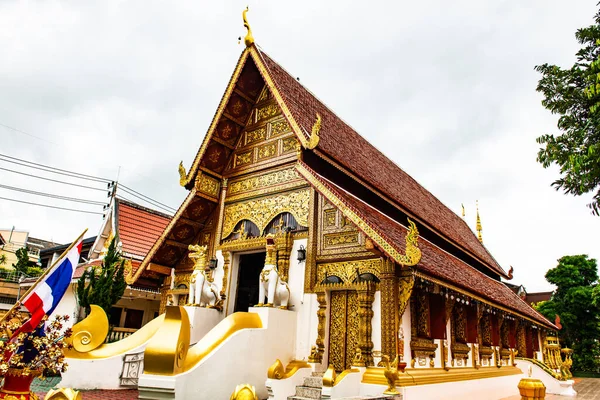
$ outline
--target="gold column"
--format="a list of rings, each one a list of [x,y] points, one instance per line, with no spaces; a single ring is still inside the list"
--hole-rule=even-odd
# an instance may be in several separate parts
[[[398,279],[395,273],[395,261],[386,258],[383,262],[380,277],[380,291],[381,296],[380,300],[381,308],[381,342],[382,346],[381,351],[383,355],[388,355],[390,360],[394,360],[397,354],[398,322],[399,317],[397,312],[398,306]]]
[[[314,289],[315,284],[317,284],[316,280],[317,270],[316,259],[317,245],[318,223],[317,221],[318,213],[316,212],[318,204],[318,194],[315,189],[311,186],[310,191],[309,208],[308,225],[308,234],[305,265],[305,270],[304,293],[312,293]]]
[[[214,257],[216,250],[219,246],[221,242],[221,238],[223,225],[224,207],[225,200],[227,189],[227,185],[228,181],[227,178],[223,178],[221,186],[221,194],[219,202],[219,208],[218,219],[216,228],[216,232],[214,240],[214,245],[212,246],[211,257]]]
[[[322,291],[317,293],[317,300],[319,304],[319,308],[317,312],[318,322],[318,333],[316,341],[316,346],[314,346],[308,359],[309,362],[314,363],[321,363],[323,359],[323,356],[325,348],[325,342],[324,344],[325,336],[326,314],[327,309],[326,292]]]
[[[280,232],[275,239],[275,243],[277,247],[277,260],[278,270],[282,277],[283,281],[288,282],[289,275],[290,257],[293,241],[292,232]]]
[[[517,322],[517,344],[518,356],[521,357],[527,357],[526,343],[525,332],[525,328],[524,321],[517,319],[516,324]]]
[[[372,308],[375,294],[375,282],[362,282],[357,289],[358,298],[359,330],[359,340],[360,356],[357,355],[352,365],[361,367],[372,366],[374,362],[372,352],[373,348],[372,335],[372,318],[374,313]]]
[[[222,288],[220,292],[220,296],[222,300],[225,300],[226,298],[227,289],[228,285],[228,277],[231,260],[231,252],[229,251],[223,251],[222,253],[224,261],[223,269],[223,273]]]

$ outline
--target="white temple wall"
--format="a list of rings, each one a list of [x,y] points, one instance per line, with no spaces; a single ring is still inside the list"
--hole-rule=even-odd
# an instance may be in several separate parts
[[[74,289],[74,284],[71,283],[67,289],[63,297],[58,304],[53,314],[54,315],[68,315],[70,320],[65,323],[65,327],[71,327],[78,322],[79,307],[77,302],[76,293]]]
[[[378,351],[382,351],[381,334],[381,292],[377,290],[374,297],[373,308],[373,318],[371,323],[372,327],[371,340],[373,343],[373,350]]]
[[[224,262],[224,261],[221,250],[217,250],[215,256],[217,260],[217,267],[213,272],[214,283],[217,285],[219,293],[222,289],[223,283],[224,268],[223,270]]]

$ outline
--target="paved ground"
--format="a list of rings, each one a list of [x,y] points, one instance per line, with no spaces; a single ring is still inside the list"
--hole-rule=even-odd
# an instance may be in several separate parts
[[[83,400],[138,400],[138,390],[93,390],[91,391],[81,391]],[[40,399],[44,399],[45,393],[37,393]]]

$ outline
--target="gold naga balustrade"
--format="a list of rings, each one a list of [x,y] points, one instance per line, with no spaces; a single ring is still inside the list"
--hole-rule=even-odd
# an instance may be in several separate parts
[[[65,351],[65,358],[96,360],[107,358],[124,354],[142,345],[150,340],[159,329],[164,319],[164,315],[159,316],[134,333],[123,339],[113,343],[105,343],[109,330],[109,322],[105,312],[102,308],[96,305],[91,305],[91,312],[85,319],[74,325],[72,329],[73,333],[66,343],[72,344],[73,348]]]

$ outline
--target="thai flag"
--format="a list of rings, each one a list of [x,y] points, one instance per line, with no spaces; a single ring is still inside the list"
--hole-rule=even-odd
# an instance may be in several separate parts
[[[14,339],[19,333],[26,332],[30,332],[37,328],[45,315],[51,315],[64,295],[71,282],[75,270],[78,264],[82,248],[82,240],[80,239],[67,253],[63,254],[36,284],[32,291],[27,294],[21,303],[30,311],[31,316],[13,335]]]

